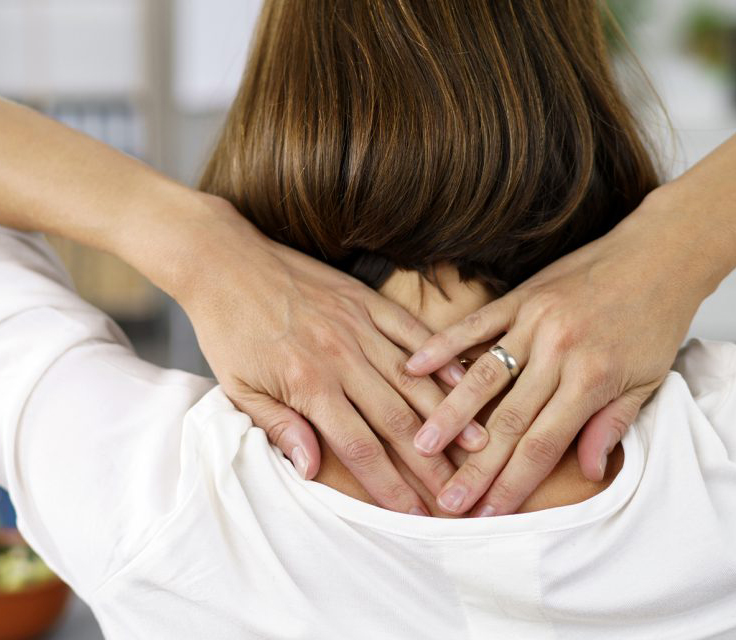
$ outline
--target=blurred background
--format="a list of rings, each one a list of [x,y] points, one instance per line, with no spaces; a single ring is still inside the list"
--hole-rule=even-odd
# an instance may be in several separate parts
[[[0,95],[28,105],[143,160],[184,183],[195,184],[239,81],[251,32],[260,7],[260,0],[0,0]],[[671,123],[664,117],[626,48],[613,47],[620,79],[656,145],[667,177],[675,177],[736,132],[736,0],[610,0],[610,4],[645,72],[666,108]],[[208,371],[196,344],[192,328],[178,306],[132,270],[111,257],[57,238],[52,240],[68,266],[81,294],[113,316],[131,337],[140,355],[157,363],[201,373]],[[736,274],[702,305],[690,334],[728,340],[736,340]],[[75,597],[48,638],[84,640],[102,637],[90,611]],[[7,497],[0,496],[0,514],[6,527],[13,519]]]

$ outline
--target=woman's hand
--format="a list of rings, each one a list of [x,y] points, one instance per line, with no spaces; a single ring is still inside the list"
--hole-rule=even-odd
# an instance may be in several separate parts
[[[22,106],[0,99],[0,225],[57,234],[119,256],[180,302],[192,320],[206,358],[230,398],[264,428],[305,477],[313,477],[319,466],[319,447],[305,417],[320,430],[331,447],[380,505],[400,511],[423,510],[422,502],[392,466],[371,427],[391,443],[411,469],[435,494],[456,469],[442,453],[426,459],[415,452],[410,442],[421,421],[416,414],[424,416],[446,395],[429,379],[417,380],[404,372],[405,353],[400,347],[415,349],[431,334],[414,318],[356,280],[321,263],[267,240],[225,201],[187,189],[132,158]],[[488,434],[477,426],[469,428],[478,437],[458,439],[464,448],[475,451],[485,444]],[[465,371],[447,366],[439,376],[449,383]]]
[[[710,252],[703,232],[714,233],[696,217],[675,214],[681,210],[674,199],[651,194],[640,207],[607,235],[553,263],[514,290],[428,340],[407,364],[410,372],[418,376],[429,374],[469,347],[488,340],[498,341],[521,365],[521,375],[493,411],[486,425],[491,439],[486,449],[470,455],[437,499],[444,511],[462,513],[473,507],[473,515],[512,514],[548,474],[583,427],[577,450],[583,473],[591,480],[602,479],[607,456],[669,370],[698,306],[730,269],[715,263],[718,252]],[[511,376],[505,365],[487,352],[472,365],[463,379],[429,416],[421,432],[434,429],[441,435],[437,444],[425,453],[435,456],[480,409],[509,385]]]
[[[423,503],[392,465],[376,433],[386,439],[434,496],[456,469],[441,450],[428,458],[416,453],[412,440],[422,421],[446,396],[431,378],[415,378],[405,372],[406,350],[415,349],[432,334],[410,314],[353,278],[318,261],[265,238],[225,201],[202,195],[203,203],[194,217],[181,219],[175,237],[183,252],[168,277],[161,278],[191,318],[204,355],[230,399],[268,433],[270,439],[291,459],[304,477],[313,477],[319,468],[320,451],[309,421],[317,428],[335,453],[380,505],[403,512],[425,512]],[[474,424],[457,441],[468,450],[479,450],[487,441],[486,431]],[[448,357],[449,365],[438,372],[441,380],[454,385],[465,371]]]

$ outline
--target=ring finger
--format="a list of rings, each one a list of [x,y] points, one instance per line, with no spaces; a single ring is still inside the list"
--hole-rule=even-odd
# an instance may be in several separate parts
[[[506,387],[513,378],[506,365],[496,356],[487,351],[474,362],[461,381],[431,413],[415,438],[414,444],[418,451],[424,455],[432,455],[441,450],[463,430],[485,405]],[[521,333],[512,333],[503,337],[497,344],[513,356],[520,368],[524,367],[528,359],[528,352],[525,345],[527,341],[521,339]]]

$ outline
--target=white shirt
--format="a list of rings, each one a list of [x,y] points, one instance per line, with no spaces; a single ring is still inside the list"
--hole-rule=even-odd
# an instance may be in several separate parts
[[[624,467],[609,488],[583,503],[533,513],[481,519],[444,520],[393,513],[355,500],[325,486],[303,480],[246,415],[238,412],[212,380],[154,366],[137,358],[120,330],[103,314],[78,298],[57,259],[39,236],[0,229],[0,484],[8,488],[18,513],[20,530],[50,566],[90,604],[108,639],[400,639],[571,638],[622,639],[736,637],[736,345],[694,341],[680,354],[676,367],[624,437]]]

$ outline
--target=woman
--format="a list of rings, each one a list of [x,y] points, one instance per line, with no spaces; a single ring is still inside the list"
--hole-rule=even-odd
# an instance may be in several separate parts
[[[1,482],[12,490],[21,529],[46,560],[89,601],[110,637],[474,637],[495,632],[501,637],[709,637],[734,630],[734,559],[730,541],[736,528],[736,444],[728,427],[733,411],[733,346],[696,344],[686,350],[640,418],[612,452],[607,477],[595,485],[586,481],[569,451],[519,514],[501,518],[451,520],[414,517],[377,508],[337,459],[327,456],[317,482],[305,482],[210,380],[153,367],[136,358],[112,323],[72,293],[55,259],[35,236],[5,230],[0,237],[3,294],[0,321],[3,375]],[[655,185],[651,166],[618,94],[607,80],[598,16],[587,2],[551,12],[548,4],[467,3],[461,16],[437,2],[404,14],[407,5],[332,3],[330,13],[315,4],[268,2],[241,97],[233,107],[231,123],[253,116],[263,135],[250,137],[253,123],[224,137],[205,179],[205,187],[242,205],[264,231],[359,275],[438,331],[492,299],[488,284],[507,285],[552,261],[564,250],[603,234]],[[424,124],[450,114],[444,143],[415,155],[411,172],[391,175],[413,140],[390,130],[413,122],[388,116],[411,94],[381,62],[381,52],[399,51],[402,63],[434,62],[437,51],[469,69],[484,70],[462,38],[472,39],[489,62],[530,53],[530,43],[545,38],[558,63],[574,69],[535,101],[517,100],[519,112],[467,100],[459,97],[438,64],[412,89],[434,91],[446,108],[425,113]],[[435,493],[463,459],[454,449],[405,466],[395,456],[413,440],[413,424],[386,444],[400,474],[437,514],[426,490]],[[318,53],[346,74],[375,72],[377,94],[345,104],[331,99],[329,79],[308,83]],[[520,115],[536,103],[564,127],[551,132],[559,146],[538,145],[529,135],[527,151],[516,157],[510,118],[524,131]],[[288,81],[300,80],[323,115],[345,116],[341,136],[321,118],[298,128],[288,102],[297,93]],[[129,220],[117,220],[118,233],[99,232],[127,247],[170,234],[189,241],[198,224],[163,224],[158,233],[142,235]],[[489,148],[498,143],[497,181],[479,170],[477,145],[461,144],[467,122]],[[693,261],[692,278],[705,288],[714,281],[710,267],[732,248],[726,240],[714,246],[714,261]],[[521,273],[486,252],[488,238],[501,231]],[[213,258],[212,271],[195,275],[197,284],[218,277],[218,254],[238,251],[223,233],[223,244],[199,249]],[[315,174],[356,185],[331,204],[332,191],[309,189]],[[403,219],[375,220],[401,194],[413,226],[401,230]],[[555,67],[537,59],[518,80],[527,91]],[[626,244],[643,224],[640,217],[604,236]],[[658,197],[639,209],[649,224],[662,219]],[[375,112],[374,138],[366,134],[372,99],[391,99]],[[215,215],[223,228],[236,228],[236,215],[224,208]],[[353,459],[374,460],[375,445],[365,439]],[[682,216],[662,233],[700,229]],[[249,154],[258,183],[247,186],[248,176],[239,153]],[[33,228],[33,211],[3,222]],[[466,197],[464,210],[447,215],[451,197]],[[577,94],[585,108],[577,113],[564,103]],[[372,48],[356,47],[360,34],[373,34]],[[494,99],[514,94],[509,86],[489,90]],[[180,264],[175,241],[167,244],[171,264]],[[426,36],[441,27],[451,46]],[[160,281],[181,279],[182,275],[162,269]],[[287,85],[289,91],[276,101],[272,92]],[[299,160],[318,151],[309,169]],[[295,372],[292,385],[311,384]],[[680,559],[694,556],[693,566],[684,568]],[[509,204],[523,203],[524,217]],[[123,202],[140,197],[123,191]],[[499,39],[501,23],[510,42]],[[248,98],[260,106],[247,111]]]
[[[188,190],[126,157],[22,108],[0,100],[0,200],[6,225],[55,233],[111,252],[133,265],[183,305],[195,327],[207,360],[231,400],[255,419],[305,476],[312,479],[320,464],[320,451],[307,419],[340,451],[341,458],[379,505],[405,512],[422,509],[420,498],[393,472],[378,448],[371,459],[358,456],[365,449],[355,445],[373,437],[369,426],[347,400],[344,389],[350,379],[369,380],[379,374],[390,388],[381,396],[389,419],[415,409],[425,419],[443,396],[429,380],[407,380],[402,360],[391,357],[395,346],[416,351],[429,336],[426,327],[358,281],[266,238],[222,200]],[[560,451],[582,427],[577,453],[585,476],[599,481],[607,453],[668,370],[697,306],[733,267],[733,255],[727,242],[731,225],[735,139],[676,182],[654,191],[628,219],[629,233],[610,233],[554,263],[507,295],[452,328],[445,346],[412,372],[427,372],[461,342],[486,339],[498,324],[515,328],[530,359],[527,375],[541,392],[573,386],[573,392],[535,417],[526,412],[516,420],[516,435],[556,432]],[[527,455],[513,455],[504,469],[514,477],[502,483],[506,510],[513,510],[554,466],[554,455],[531,465]],[[457,444],[470,451],[482,448],[489,434],[471,425]],[[463,378],[464,369],[451,363],[437,373],[451,387]],[[583,371],[609,391],[592,395],[584,385],[574,386]],[[497,392],[489,384],[466,407],[481,406]],[[609,343],[612,335],[617,337],[602,366],[595,346]],[[483,472],[469,483],[476,492],[493,479]],[[550,332],[559,340],[552,358],[546,352]],[[315,380],[314,389],[292,384],[294,378]],[[688,272],[688,281],[673,284],[672,272]],[[325,397],[324,403],[312,403],[315,390]],[[404,451],[407,458],[418,458],[420,451]],[[448,432],[460,426],[439,421]],[[553,314],[547,313],[550,299],[555,301]],[[621,262],[621,253],[637,259]],[[391,389],[402,392],[399,404]]]

